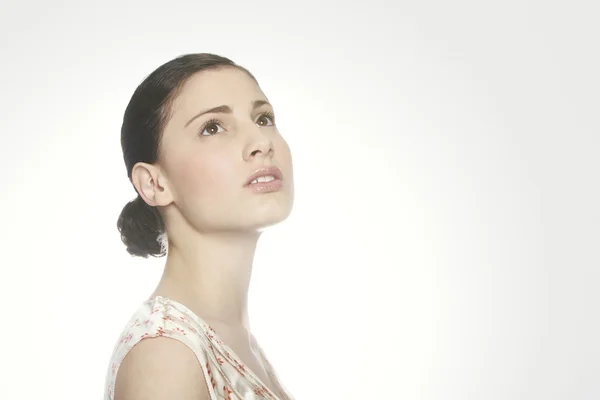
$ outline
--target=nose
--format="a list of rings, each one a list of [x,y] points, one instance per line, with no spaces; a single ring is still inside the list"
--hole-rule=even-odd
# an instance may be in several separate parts
[[[253,157],[257,156],[268,157],[272,157],[274,149],[272,140],[270,136],[267,132],[262,130],[265,129],[253,124],[253,127],[249,129],[247,142],[245,154],[245,159],[248,160]]]

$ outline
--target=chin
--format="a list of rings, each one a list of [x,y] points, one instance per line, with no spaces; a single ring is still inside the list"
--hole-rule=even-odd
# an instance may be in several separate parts
[[[292,209],[292,203],[290,202],[287,204],[282,204],[280,203],[276,205],[273,204],[269,206],[255,208],[252,211],[248,210],[248,215],[252,215],[252,217],[246,220],[249,226],[260,231],[278,224],[286,220],[291,213]]]
[[[263,214],[260,218],[257,218],[255,225],[260,230],[273,226],[277,225],[287,219],[291,212],[291,206],[290,208],[279,210],[279,212],[275,212],[275,211],[268,213]],[[260,215],[256,216],[259,217]]]

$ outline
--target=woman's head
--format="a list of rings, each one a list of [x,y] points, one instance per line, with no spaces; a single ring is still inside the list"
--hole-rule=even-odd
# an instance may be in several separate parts
[[[254,232],[285,219],[291,211],[294,196],[292,163],[289,149],[274,123],[274,111],[252,74],[226,58],[210,54],[191,54],[174,59],[161,66],[146,78],[135,91],[125,112],[121,135],[121,142],[128,175],[138,194],[137,198],[126,205],[118,219],[118,228],[130,254],[143,257],[164,255],[166,250],[163,239],[168,231],[170,244],[193,232],[201,233],[222,232]],[[283,175],[283,189],[268,193],[258,193],[246,185],[249,177],[256,169],[272,165],[278,167]]]

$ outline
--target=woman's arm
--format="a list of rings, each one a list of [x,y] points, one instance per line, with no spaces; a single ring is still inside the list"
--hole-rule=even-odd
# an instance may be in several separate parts
[[[209,400],[210,396],[203,372],[199,362],[192,350],[184,344],[176,340],[165,337],[143,339],[129,351],[117,371],[114,400]]]

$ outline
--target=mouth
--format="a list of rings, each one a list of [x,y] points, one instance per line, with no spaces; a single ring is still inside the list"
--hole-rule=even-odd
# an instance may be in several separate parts
[[[245,187],[252,189],[256,193],[263,193],[277,191],[283,187],[283,175],[278,167],[272,166],[260,168],[251,175],[247,180]]]
[[[245,186],[250,186],[259,184],[272,183],[278,181],[280,182],[283,181],[283,176],[279,168],[275,166],[267,166],[269,167],[264,167],[257,170],[247,179]]]

